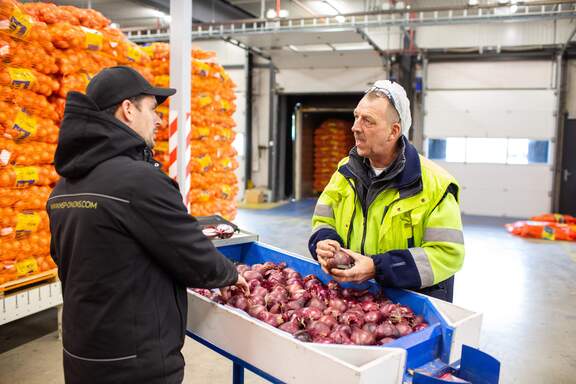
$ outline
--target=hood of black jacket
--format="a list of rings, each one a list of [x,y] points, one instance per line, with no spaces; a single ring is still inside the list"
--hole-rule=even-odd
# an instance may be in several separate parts
[[[98,108],[94,101],[84,94],[77,92],[69,92],[67,97],[64,118],[60,127],[59,138],[54,160],[56,171],[64,178],[79,178],[88,173],[99,164],[114,157],[122,155],[134,157],[139,156],[144,159],[146,151],[150,152],[141,136],[119,120]]]

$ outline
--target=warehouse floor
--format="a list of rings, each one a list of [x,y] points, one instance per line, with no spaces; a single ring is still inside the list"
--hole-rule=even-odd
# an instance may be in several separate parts
[[[536,384],[548,383],[567,384],[575,382],[576,362],[576,343],[574,339],[574,324],[576,320],[576,244],[526,240],[507,235],[502,226],[507,220],[481,217],[464,217],[467,256],[465,266],[456,278],[455,303],[469,309],[485,313],[480,348],[502,361],[501,383]],[[52,309],[0,327],[0,383],[23,384],[40,384],[62,383],[61,347],[56,335],[56,311]],[[260,234],[260,240],[300,254],[307,254],[307,241],[314,201],[308,200],[298,203],[292,203],[270,210],[241,210],[236,221],[242,228]],[[187,340],[183,353],[187,360],[185,383],[231,383],[231,363],[191,340]],[[245,376],[247,383],[260,383],[264,381],[249,373]]]

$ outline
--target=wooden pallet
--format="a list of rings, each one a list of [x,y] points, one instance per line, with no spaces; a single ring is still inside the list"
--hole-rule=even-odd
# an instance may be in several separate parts
[[[57,277],[57,268],[47,271],[23,277],[19,279],[11,281],[5,283],[0,285],[0,298],[1,298],[10,291],[29,285],[43,281],[53,279]]]

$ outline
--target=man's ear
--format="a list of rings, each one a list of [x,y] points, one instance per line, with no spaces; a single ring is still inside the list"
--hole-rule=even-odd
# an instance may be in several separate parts
[[[398,137],[402,134],[402,128],[399,122],[392,123],[390,135],[389,137],[390,141],[396,141]]]
[[[125,123],[130,123],[134,120],[133,109],[132,111],[133,106],[129,100],[124,100],[120,105],[116,112],[116,118]]]

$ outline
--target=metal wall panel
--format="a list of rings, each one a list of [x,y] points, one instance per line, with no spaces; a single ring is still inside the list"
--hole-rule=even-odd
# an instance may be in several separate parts
[[[424,125],[426,137],[440,138],[445,137],[479,137],[548,139],[555,137],[555,118],[556,98],[554,90],[481,90],[427,91],[426,98]]]

